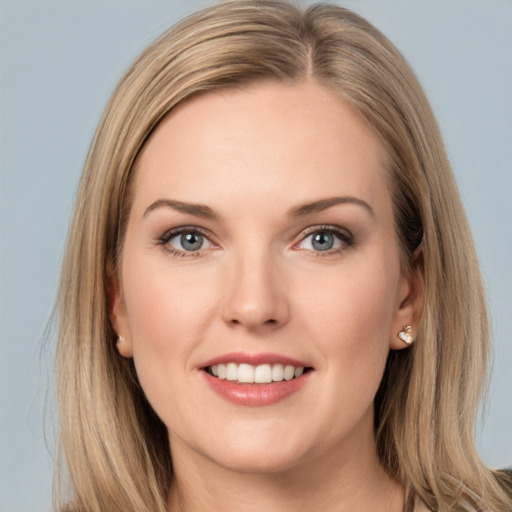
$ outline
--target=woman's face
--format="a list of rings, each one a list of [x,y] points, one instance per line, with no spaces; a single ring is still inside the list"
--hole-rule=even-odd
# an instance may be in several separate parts
[[[119,279],[113,286],[111,317],[117,332],[127,339],[117,346],[123,356],[133,357],[140,382],[152,407],[167,426],[175,464],[184,455],[240,471],[276,471],[330,457],[338,461],[359,456],[372,445],[373,402],[389,349],[402,347],[396,333],[412,320],[412,284],[401,270],[383,147],[360,117],[330,90],[310,80],[295,86],[276,83],[258,84],[240,91],[212,92],[187,102],[168,115],[147,142],[137,162],[132,203],[124,242]]]

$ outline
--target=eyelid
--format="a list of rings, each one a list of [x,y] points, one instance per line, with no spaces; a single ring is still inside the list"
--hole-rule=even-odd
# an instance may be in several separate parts
[[[180,256],[190,258],[198,257],[202,256],[205,251],[209,251],[213,248],[219,248],[219,245],[210,231],[196,225],[186,225],[168,229],[161,235],[156,238],[156,243],[169,253],[175,256]],[[339,253],[354,245],[354,237],[348,229],[340,226],[327,224],[309,226],[300,232],[292,246],[293,249],[301,250],[314,253],[317,256],[327,256]],[[318,251],[300,248],[300,244],[310,236],[316,233],[321,233],[326,232],[331,233],[338,239],[342,246],[334,249],[330,249],[323,251]],[[206,238],[212,247],[191,251],[182,250],[168,245],[170,240],[184,233],[196,233]]]
[[[348,238],[352,238],[352,235],[349,230],[340,226],[329,224],[321,224],[319,225],[313,225],[306,228],[301,232],[300,236],[305,237],[313,233],[321,232],[326,231],[330,231],[345,237]]]
[[[340,226],[324,224],[326,225],[317,225],[311,226],[305,229],[300,233],[299,238],[293,245],[293,248],[310,252],[312,252],[317,256],[326,256],[339,253],[348,248],[354,246],[354,235],[348,230]],[[298,246],[305,241],[310,236],[316,233],[321,233],[326,232],[334,234],[342,244],[342,247],[340,247],[323,251],[316,251],[308,249],[302,249]]]
[[[169,245],[170,240],[185,233],[192,233],[202,235],[214,248],[219,246],[215,241],[213,236],[210,231],[195,225],[186,225],[184,226],[180,226],[166,230],[163,234],[157,237],[156,242],[159,246],[162,246],[164,250],[175,256],[180,256],[188,258],[192,258],[201,256],[206,251],[210,250],[213,247],[209,247],[205,249],[200,249],[196,251],[189,251],[181,250]]]

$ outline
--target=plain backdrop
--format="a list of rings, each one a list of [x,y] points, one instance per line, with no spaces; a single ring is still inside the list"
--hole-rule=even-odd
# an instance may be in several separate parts
[[[51,313],[62,250],[74,193],[91,137],[111,90],[133,58],[171,23],[209,2],[172,0],[162,1],[0,0],[0,290],[0,512],[40,512],[50,509],[54,440],[51,366],[53,341],[41,349],[44,329]],[[488,292],[495,345],[495,361],[487,409],[476,435],[482,458],[493,468],[512,464],[512,200],[512,2],[508,0],[457,1],[453,0],[361,0],[340,2],[367,17],[398,46],[415,69],[426,90],[438,118],[474,234]]]

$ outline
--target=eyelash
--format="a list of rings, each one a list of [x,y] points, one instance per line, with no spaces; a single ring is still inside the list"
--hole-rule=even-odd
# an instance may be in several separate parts
[[[318,258],[331,256],[339,254],[349,248],[353,247],[355,242],[354,237],[348,230],[334,225],[317,225],[305,229],[301,234],[301,239],[293,246],[296,247],[304,242],[309,237],[316,234],[328,234],[332,235],[339,240],[341,246],[337,248],[323,251],[319,251],[304,249],[313,254]]]
[[[209,242],[213,245],[216,245],[210,240],[211,236],[201,229],[195,226],[183,226],[181,227],[172,229],[167,231],[161,236],[157,240],[158,245],[160,246],[173,257],[191,259],[202,256],[204,250],[190,251],[178,250],[169,245],[170,241],[178,236],[185,234],[199,235]]]
[[[315,234],[328,234],[333,235],[342,243],[340,247],[323,251],[318,251],[307,249],[304,250],[314,254],[317,258],[332,256],[340,253],[349,248],[354,246],[354,236],[347,230],[338,226],[330,225],[317,225],[306,228],[300,235],[300,240],[293,245],[294,249],[301,244],[309,237]],[[158,245],[163,247],[172,257],[191,259],[201,257],[205,249],[200,249],[196,251],[177,250],[168,244],[172,239],[184,234],[199,235],[208,241],[212,245],[216,245],[211,239],[211,235],[196,226],[184,226],[172,229],[167,231],[161,236],[157,240]]]

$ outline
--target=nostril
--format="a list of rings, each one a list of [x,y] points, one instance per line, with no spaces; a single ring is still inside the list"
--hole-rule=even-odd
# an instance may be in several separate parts
[[[244,322],[238,319],[234,318],[232,318],[229,323],[233,326],[245,325],[250,328],[252,327],[256,327],[257,324],[267,326],[274,326],[278,324],[278,320],[271,318],[260,323],[255,321],[253,326],[251,322]]]

